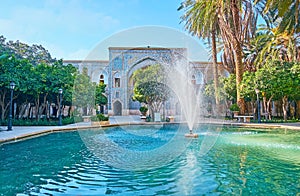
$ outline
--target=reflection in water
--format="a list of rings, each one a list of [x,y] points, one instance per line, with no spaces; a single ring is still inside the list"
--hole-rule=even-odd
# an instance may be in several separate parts
[[[243,190],[246,186],[246,181],[247,181],[246,177],[246,173],[245,169],[246,165],[247,153],[247,151],[243,151],[240,155],[240,179],[243,183],[242,182],[242,187],[240,189],[240,195],[242,195],[243,191]]]
[[[214,195],[295,195],[299,192],[300,160],[300,133],[280,130],[271,132],[263,130],[236,129],[224,127],[214,144],[206,154],[200,153],[204,135],[203,133],[198,139],[191,140],[186,150],[179,156],[159,167],[151,168],[147,170],[130,171],[110,166],[86,147],[77,132],[56,133],[15,143],[0,145],[0,195],[15,195],[19,193],[30,195],[102,195],[108,194],[119,195],[187,195],[195,194]],[[156,148],[164,144],[172,134],[163,134],[156,132],[156,137],[149,138],[147,134],[137,140],[129,135],[125,135],[114,128],[104,130],[87,130],[86,134],[94,135],[96,139],[108,137],[113,139],[117,144],[132,150],[147,151],[152,148]],[[210,135],[214,133],[212,126]],[[197,130],[200,134],[204,130]],[[110,158],[114,159],[114,152]],[[205,134],[206,138],[210,134]]]
[[[183,195],[191,195],[196,193],[193,193],[193,189],[196,176],[201,174],[200,168],[197,162],[197,159],[194,153],[190,151],[189,150],[186,154],[186,162],[187,164],[180,169],[179,178],[177,185],[180,191]]]

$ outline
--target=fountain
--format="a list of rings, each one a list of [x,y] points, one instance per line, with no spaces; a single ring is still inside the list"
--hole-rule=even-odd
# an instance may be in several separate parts
[[[172,54],[172,61],[171,65],[165,66],[167,78],[167,84],[173,91],[179,102],[181,106],[182,111],[182,115],[185,120],[187,124],[190,132],[185,134],[185,137],[193,138],[197,138],[198,134],[194,133],[193,130],[195,126],[198,121],[198,118],[200,114],[199,107],[199,102],[201,101],[201,97],[199,91],[196,86],[196,85],[192,83],[191,79],[194,74],[193,65],[189,63],[189,61],[180,54]]]
[[[143,47],[132,48],[124,47],[109,48],[110,62],[104,69],[98,69],[91,75],[103,74],[107,79],[108,115],[122,114],[122,120],[128,114],[130,114],[130,101],[133,91],[131,77],[136,70],[150,66],[160,64],[164,69],[162,80],[159,80],[156,74],[153,81],[162,83],[169,87],[172,96],[166,101],[158,111],[164,112],[162,116],[165,117],[165,112],[175,118],[178,123],[159,123],[155,126],[137,125],[128,125],[117,120],[114,124],[118,124],[118,129],[111,135],[106,131],[101,135],[98,130],[94,132],[78,131],[81,137],[90,152],[108,165],[117,168],[133,171],[140,171],[154,169],[168,164],[181,155],[194,140],[184,138],[197,138],[201,133],[203,140],[201,146],[200,155],[207,153],[216,142],[217,134],[206,137],[202,131],[210,130],[206,127],[200,128],[200,118],[206,114],[206,106],[201,93],[203,83],[199,82],[206,68],[199,64],[193,64],[188,58],[198,59],[192,55],[188,56],[187,51],[198,54],[205,54],[207,52],[199,50],[199,46],[197,43],[197,50],[190,50],[190,44],[185,44],[183,48],[173,48],[155,47],[153,50],[150,46],[146,48],[141,44]],[[101,43],[85,60],[96,59],[93,55],[102,53]],[[165,29],[157,28],[159,29],[146,27],[144,32],[159,32],[158,37]],[[115,78],[119,78],[120,84],[119,88],[114,87]],[[131,148],[140,144],[143,150]],[[96,77],[92,77],[93,82],[99,79]],[[185,42],[195,41],[182,39]],[[132,107],[132,112],[135,112],[135,107]],[[126,144],[132,142],[131,146]],[[123,37],[121,40],[128,40]],[[147,40],[144,36],[142,40]],[[195,76],[198,75],[197,82]],[[139,121],[131,120],[135,123]],[[126,34],[131,35],[127,31]],[[107,43],[111,43],[108,39]],[[141,141],[145,141],[144,145]]]

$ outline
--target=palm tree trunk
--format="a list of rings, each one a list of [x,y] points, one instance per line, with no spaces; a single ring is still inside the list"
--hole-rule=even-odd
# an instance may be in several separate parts
[[[242,80],[244,68],[242,59],[243,57],[243,53],[240,41],[239,33],[240,29],[240,27],[238,27],[239,23],[240,11],[238,7],[236,0],[232,0],[230,5],[231,12],[232,16],[232,23],[229,22],[227,18],[225,13],[221,9],[218,15],[219,20],[221,29],[223,32],[223,36],[228,43],[232,46],[234,57],[236,80],[237,102],[240,108],[240,113],[243,114],[245,113],[245,102],[243,97],[241,97],[241,93],[240,84]]]
[[[235,56],[235,65],[236,77],[237,97],[237,101],[240,108],[240,113],[243,114],[245,113],[245,101],[243,97],[241,95],[241,89],[240,84],[243,78],[243,71],[244,69],[242,59],[242,54],[243,56],[242,50],[240,45],[236,39],[233,39],[233,45]]]
[[[243,114],[245,113],[245,102],[243,97],[241,97],[241,89],[240,85],[241,81],[242,81],[244,68],[242,59],[243,57],[243,53],[240,41],[239,34],[241,33],[240,24],[240,11],[238,7],[238,1],[236,0],[231,0],[231,5],[233,21],[234,27],[232,32],[231,30],[232,36],[232,42],[235,55],[236,78],[237,94],[237,101],[240,108],[240,113]]]
[[[218,78],[218,74],[217,59],[216,42],[216,33],[214,28],[211,34],[212,34],[212,52],[213,66],[213,70],[214,82],[215,96],[216,108],[217,116],[220,112],[220,102],[218,90],[219,83]]]

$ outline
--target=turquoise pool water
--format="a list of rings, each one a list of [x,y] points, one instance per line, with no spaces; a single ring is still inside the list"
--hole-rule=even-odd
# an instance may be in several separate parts
[[[180,137],[176,138],[176,125],[159,127],[156,131],[154,126],[116,127],[103,130],[87,130],[83,132],[71,132],[55,133],[10,144],[1,144],[0,149],[0,195],[105,195],[109,194],[116,195],[295,195],[300,194],[300,132],[283,130],[272,130],[219,127],[209,127],[207,132],[207,126],[200,127],[197,131],[200,135],[198,139],[187,140],[179,132]],[[109,140],[118,145],[123,149],[127,149],[132,152],[142,153],[146,152],[146,156],[151,156],[151,152],[156,153],[155,148],[160,151],[175,139],[181,141],[173,145],[186,145],[184,150],[174,157],[159,157],[167,161],[160,163],[157,156],[153,156],[153,162],[148,163],[156,165],[148,169],[138,170],[127,170],[110,164],[121,157],[115,158],[116,154],[112,152],[105,154],[104,150],[97,154],[90,147],[108,149],[104,142]],[[203,153],[204,143],[213,144],[207,153]],[[129,162],[132,161],[132,157],[124,154],[123,158]],[[92,145],[87,144],[86,139],[93,139]],[[215,129],[222,131],[217,135]],[[175,153],[172,149],[169,153]]]

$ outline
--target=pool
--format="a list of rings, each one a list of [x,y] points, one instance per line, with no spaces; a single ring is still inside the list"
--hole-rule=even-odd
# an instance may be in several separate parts
[[[0,195],[105,195],[109,194],[116,195],[252,195],[296,195],[300,193],[300,132],[289,130],[276,130],[213,126],[203,125],[198,127],[199,139],[188,139],[183,137],[184,133],[178,132],[178,125],[161,125],[157,127],[153,126],[136,126],[114,127],[106,129],[64,132],[50,134],[0,146]],[[112,148],[111,144],[117,145],[118,149]],[[139,161],[138,157],[142,157],[143,160]]]

